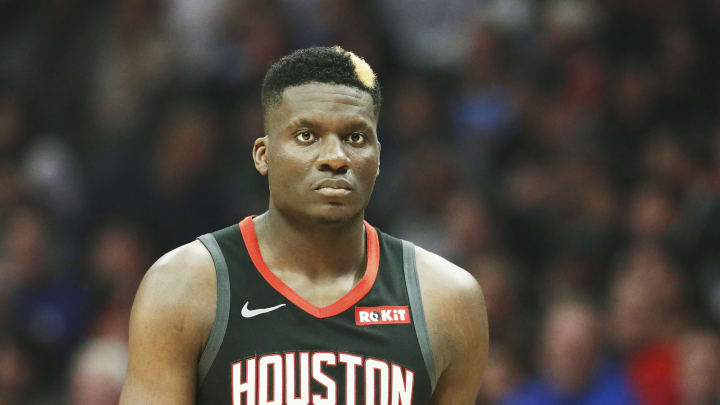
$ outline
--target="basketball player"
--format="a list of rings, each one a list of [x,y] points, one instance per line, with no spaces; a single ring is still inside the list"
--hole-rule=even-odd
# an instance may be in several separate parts
[[[441,257],[377,230],[363,218],[379,169],[380,145],[376,128],[381,100],[379,83],[368,63],[352,53],[336,47],[303,49],[283,58],[270,68],[263,83],[262,100],[265,117],[265,136],[254,141],[253,160],[259,173],[268,177],[270,200],[268,210],[167,253],[150,268],[137,293],[131,317],[129,367],[120,403],[127,404],[344,404],[348,405],[473,404],[488,351],[488,330],[482,292],[471,275]]]

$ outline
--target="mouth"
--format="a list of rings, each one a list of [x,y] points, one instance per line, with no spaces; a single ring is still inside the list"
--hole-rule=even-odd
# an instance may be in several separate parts
[[[315,191],[325,196],[330,197],[341,197],[347,195],[351,193],[351,190],[339,188],[335,188],[323,187],[316,190]]]
[[[332,197],[339,197],[344,196],[349,194],[353,191],[351,184],[347,180],[341,179],[325,179],[315,184],[314,189],[315,191],[325,196]]]

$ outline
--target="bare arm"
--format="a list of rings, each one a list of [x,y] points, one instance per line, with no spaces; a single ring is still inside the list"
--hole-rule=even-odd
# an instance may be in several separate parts
[[[149,269],[140,286],[133,305],[130,322],[129,357],[128,370],[120,401],[120,405],[141,404],[170,404],[174,405],[193,404],[195,400],[197,362],[206,342],[214,318],[216,301],[216,283],[214,266],[210,255],[200,242],[196,241],[172,251],[161,258]]]
[[[481,376],[486,364],[489,345],[489,337],[486,310],[483,295],[479,285],[469,273],[441,257],[416,247],[416,257],[425,313],[438,376],[438,382],[432,397],[432,404],[455,405],[469,405],[475,403],[480,384]]]

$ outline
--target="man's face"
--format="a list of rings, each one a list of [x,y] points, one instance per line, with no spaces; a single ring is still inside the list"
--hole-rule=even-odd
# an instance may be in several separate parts
[[[301,219],[324,223],[341,223],[362,214],[369,201],[379,169],[380,146],[376,132],[377,122],[374,112],[372,97],[366,92],[348,86],[316,83],[286,88],[279,105],[270,107],[265,116],[266,136],[255,141],[254,158],[256,167],[261,174],[268,175],[271,207]]]

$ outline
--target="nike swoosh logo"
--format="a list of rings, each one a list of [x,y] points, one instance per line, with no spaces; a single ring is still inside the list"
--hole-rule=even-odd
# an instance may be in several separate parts
[[[267,308],[253,309],[248,309],[248,305],[249,301],[246,301],[241,311],[241,315],[246,318],[250,318],[259,315],[273,311],[282,307],[287,304],[281,304],[271,307]]]

